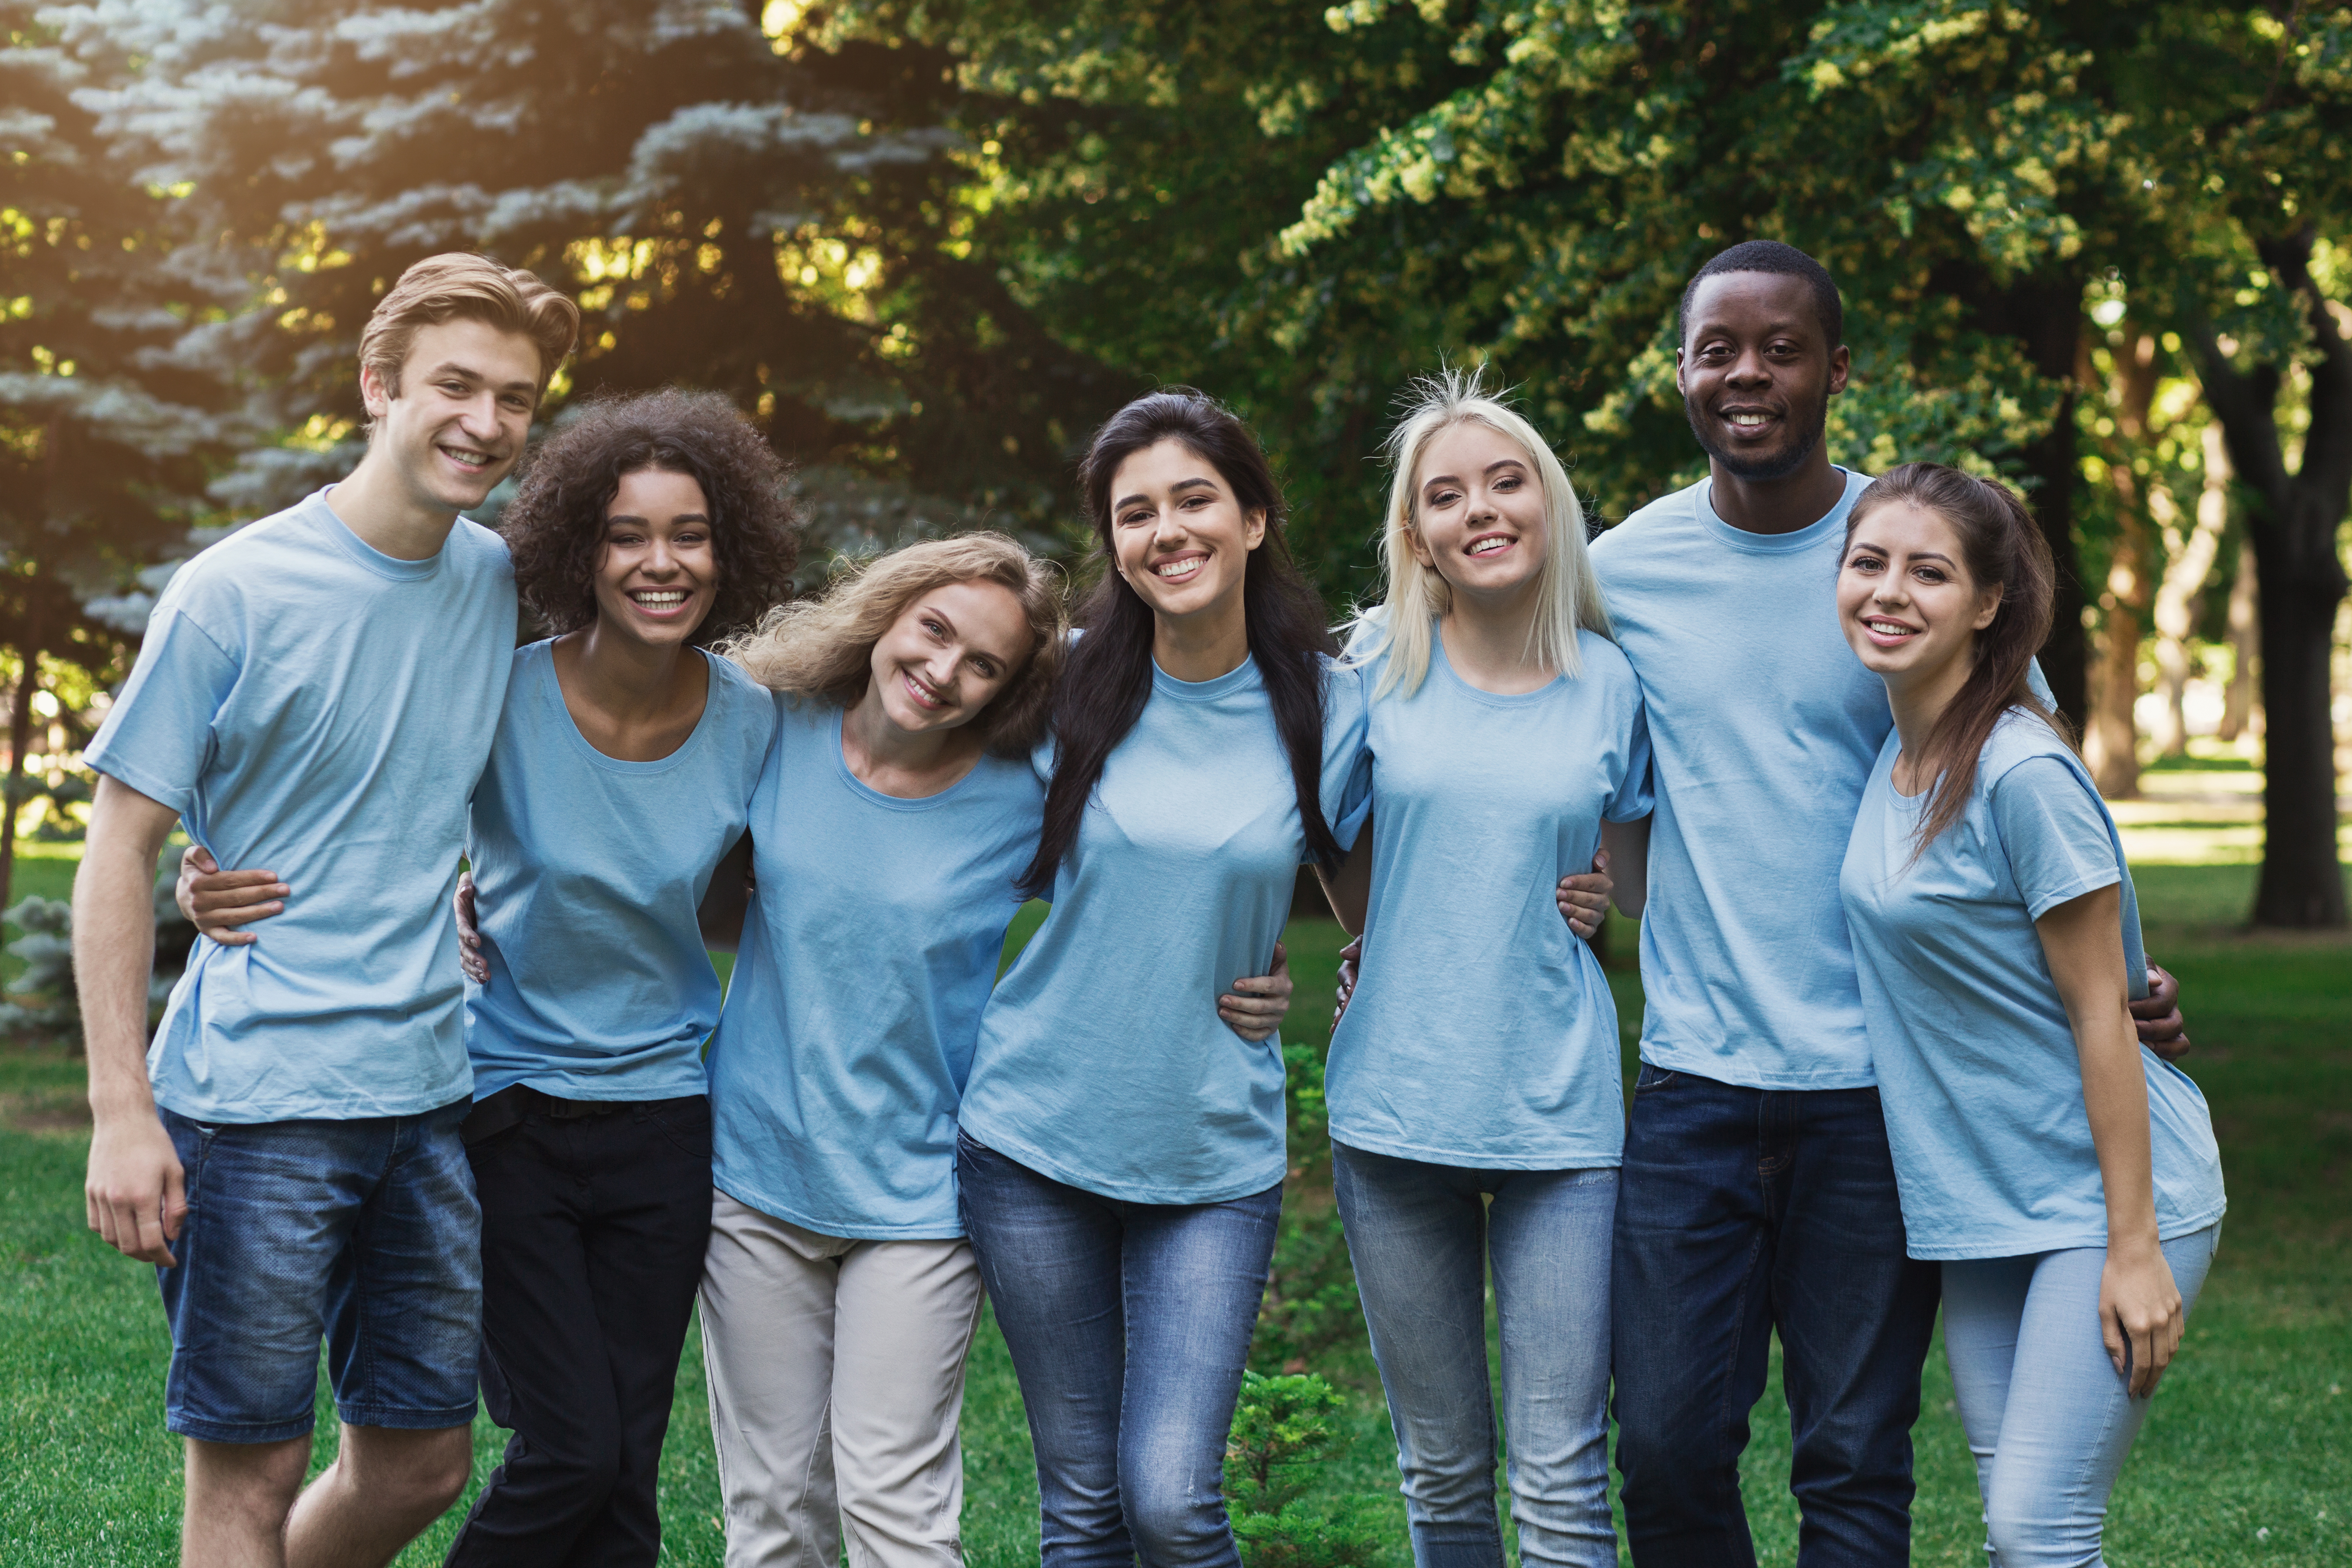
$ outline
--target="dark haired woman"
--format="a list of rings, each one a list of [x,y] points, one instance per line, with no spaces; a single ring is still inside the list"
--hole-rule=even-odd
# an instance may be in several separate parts
[[[786,594],[795,545],[779,464],[764,439],[720,396],[667,392],[594,405],[542,447],[503,518],[522,604],[554,637],[518,648],[489,762],[475,793],[461,929],[478,900],[480,951],[468,952],[467,1039],[478,1101],[463,1130],[483,1211],[483,1385],[490,1415],[515,1434],[450,1550],[451,1563],[652,1564],[660,1553],[656,1472],[710,1223],[712,1128],[700,1048],[719,1016],[720,989],[696,919],[717,865],[740,837],[776,722],[772,698],[740,670],[700,647]],[[210,932],[276,910],[269,887],[230,873],[184,880],[183,902]]]
[[[2118,834],[2086,771],[2028,685],[2028,666],[2052,619],[2053,571],[2042,534],[2011,492],[1953,468],[1914,463],[1877,479],[1850,516],[1836,603],[1847,641],[1885,684],[1895,723],[1864,795],[1840,878],[1912,1258],[1941,1260],[1945,1337],[1959,1412],[1978,1464],[1991,1560],[2002,1565],[2097,1563],[2106,1500],[2210,1264],[2225,1205],[2219,1158],[2205,1102],[2190,1079],[2137,1044],[2127,1002],[2147,988],[2136,902]]]
[[[1282,1055],[1270,1026],[1245,1029],[1209,1006],[1203,986],[1280,965],[1278,938],[1301,863],[1336,864],[1346,845],[1331,821],[1363,728],[1357,677],[1332,669],[1324,613],[1283,548],[1280,494],[1256,443],[1235,417],[1202,395],[1181,389],[1143,396],[1097,433],[1080,476],[1107,574],[1090,596],[1053,707],[1054,739],[1042,837],[1025,885],[1052,898],[1052,912],[988,1003],[961,1114],[959,1200],[1021,1383],[1038,1461],[1045,1563],[1235,1564],[1239,1559],[1221,1495],[1223,1453],[1276,1234],[1285,1163]]]

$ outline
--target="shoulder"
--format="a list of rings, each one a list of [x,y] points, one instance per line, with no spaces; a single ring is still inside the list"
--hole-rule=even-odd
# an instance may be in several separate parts
[[[1979,789],[1989,792],[2018,766],[2044,758],[2069,773],[2082,768],[2072,748],[2046,720],[2022,707],[2011,707],[1996,721],[1979,759]]]
[[[452,563],[464,570],[512,578],[511,552],[502,535],[461,515],[455,522],[447,544]]]
[[[1639,697],[1638,680],[1630,661],[1615,641],[1591,628],[1580,628],[1577,635],[1579,655],[1583,663],[1585,679],[1593,679],[1607,687],[1621,687]]]
[[[241,593],[269,578],[256,569],[290,555],[331,553],[332,546],[320,527],[315,509],[323,509],[323,501],[315,495],[283,510],[249,522],[204,548],[175,570],[159,598],[159,606],[181,607]]]
[[[1589,550],[1597,563],[1620,563],[1636,557],[1647,547],[1697,525],[1700,503],[1709,481],[1704,479],[1644,505],[1592,541]]]

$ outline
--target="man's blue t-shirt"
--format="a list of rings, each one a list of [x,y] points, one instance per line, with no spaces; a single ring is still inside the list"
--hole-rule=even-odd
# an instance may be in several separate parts
[[[199,938],[148,1057],[157,1103],[194,1121],[243,1122],[416,1114],[466,1098],[471,1086],[461,1018],[462,981],[449,904],[465,841],[467,800],[488,756],[509,678],[517,605],[507,547],[495,534],[461,518],[434,557],[402,561],[376,552],[342,524],[324,490],[206,549],[176,574],[157,604],[134,668],[87,754],[90,766],[180,813],[190,837],[226,868],[271,868],[291,887],[284,911],[257,929],[255,943],[226,948]]]
[[[1655,801],[1641,948],[1645,1004],[1643,1061],[1758,1089],[1846,1089],[1874,1081],[1836,879],[1865,779],[1893,721],[1884,686],[1846,645],[1833,601],[1848,513],[1870,479],[1848,472],[1843,497],[1819,521],[1792,533],[1764,535],[1732,528],[1715,513],[1705,479],[1641,510],[1594,542],[1591,553],[1621,647],[1641,680],[1654,752]]]
[[[775,724],[772,697],[734,664],[701,654],[709,670],[705,710],[692,733],[670,755],[649,763],[612,758],[591,745],[570,715],[554,667],[551,641],[518,648],[495,742],[474,797],[468,848],[490,981],[467,987],[467,1038],[478,1100],[519,1083],[568,1100],[652,1100],[704,1094],[701,1047],[719,1017],[721,992],[696,915],[718,862],[741,835]]]
[[[954,1177],[958,1108],[1008,927],[1022,901],[1015,884],[1035,853],[1045,792],[1028,760],[984,756],[962,780],[934,795],[908,800],[877,793],[851,773],[842,752],[842,710],[781,699],[780,724],[753,801],[751,822],[758,894],[709,1060],[715,1125],[715,1184],[747,1205],[822,1235],[877,1240],[961,1237]]]
[[[1215,1000],[1239,978],[1268,973],[1307,851],[1291,768],[1255,659],[1223,676],[1190,684],[1154,668],[1152,689],[1133,728],[1111,752],[1054,885],[1052,911],[989,1001],[962,1108],[961,1127],[975,1141],[1060,1182],[1114,1199],[1160,1205],[1219,1202],[1270,1189],[1285,1175],[1284,1065],[1278,1037],[1247,1041],[1219,1017]],[[1320,804],[1343,848],[1354,835],[1339,808],[1365,723],[1359,671],[1328,671]]]
[[[1417,692],[1372,698],[1360,777],[1369,773],[1374,836],[1361,980],[1332,1039],[1326,1081],[1331,1137],[1347,1145],[1407,1160],[1483,1168],[1562,1169],[1619,1165],[1625,1133],[1616,1009],[1600,963],[1559,915],[1554,892],[1560,877],[1590,868],[1603,819],[1629,821],[1651,811],[1649,745],[1638,683],[1624,656],[1605,637],[1580,631],[1581,674],[1524,694],[1498,695],[1473,688],[1450,668],[1440,636],[1433,635],[1430,668]],[[1366,692],[1378,691],[1386,654],[1363,667]]]
[[[1900,739],[1890,734],[1870,778],[1840,878],[1912,1257],[1937,1259],[2011,1257],[2106,1244],[2104,1185],[2088,1121],[2078,1049],[2033,922],[2056,906],[2120,882],[2125,973],[2132,996],[2147,987],[2136,901],[2115,825],[2084,765],[2041,719],[2015,709],[2000,720],[1984,748],[1964,815],[1913,859],[1927,795],[1906,799],[1892,787]],[[2221,1219],[2225,1205],[2219,1156],[2205,1101],[2190,1079],[2141,1047],[2149,1104],[2153,1190],[2161,1239],[2188,1236]]]

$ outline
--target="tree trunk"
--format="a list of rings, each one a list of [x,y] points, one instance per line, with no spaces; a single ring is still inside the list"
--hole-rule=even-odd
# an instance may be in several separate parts
[[[2106,471],[2116,500],[2116,533],[2105,589],[2101,597],[2101,626],[2088,687],[2084,756],[2102,794],[2113,799],[2138,795],[2137,707],[2140,647],[2147,631],[2157,571],[2148,520],[2161,479],[2143,490],[2134,464],[2147,436],[2158,381],[2157,342],[2151,331],[2135,331],[2116,351],[2109,394],[2117,438],[2108,446]],[[2087,353],[2080,379],[2091,382]]]
[[[2258,698],[2259,647],[2259,572],[2251,543],[2242,540],[2237,568],[2227,606],[2227,623],[2233,660],[2217,736],[2224,742],[2236,742],[2250,731],[2257,737],[2263,729]]]
[[[2262,258],[2290,294],[2302,297],[2316,361],[2310,364],[2309,421],[2297,469],[2288,472],[2274,409],[2284,373],[2274,363],[2241,374],[2206,325],[2198,329],[2210,401],[2222,422],[2233,465],[2254,498],[2246,520],[2263,586],[2260,640],[2265,731],[2265,839],[2252,923],[2302,929],[2341,927],[2347,923],[2346,896],[2337,847],[2336,776],[2329,687],[2334,623],[2347,584],[2337,545],[2338,531],[2352,500],[2352,354],[2307,268],[2315,237],[2309,231],[2259,244]]]
[[[2153,619],[2158,637],[2155,655],[2164,701],[2160,728],[2153,739],[2160,757],[2182,757],[2188,749],[2184,691],[2194,668],[2189,646],[2198,617],[2197,605],[2214,563],[2228,514],[2229,469],[2225,445],[2219,424],[2209,421],[2202,434],[2203,476],[2194,522],[2184,536],[2167,489],[2160,486],[2151,489],[2151,503],[2161,501],[2158,521],[2163,525],[2168,561],[2154,600]]]
[[[10,757],[5,786],[5,809],[0,809],[0,910],[12,906],[13,867],[17,814],[24,796],[25,763],[32,723],[32,698],[38,685],[38,647],[28,641],[23,650],[22,670],[12,701],[10,722]]]

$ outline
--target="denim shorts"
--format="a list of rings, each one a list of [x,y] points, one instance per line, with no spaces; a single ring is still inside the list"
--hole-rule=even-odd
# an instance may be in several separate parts
[[[165,1109],[159,1112],[184,1169],[188,1213],[173,1249],[179,1265],[157,1270],[173,1346],[166,1393],[168,1429],[188,1437],[221,1443],[273,1443],[311,1432],[322,1338],[341,1420],[360,1426],[432,1430],[470,1424],[475,1411],[480,1321],[479,1207],[459,1131],[470,1100],[415,1116],[239,1123],[196,1122]]]

